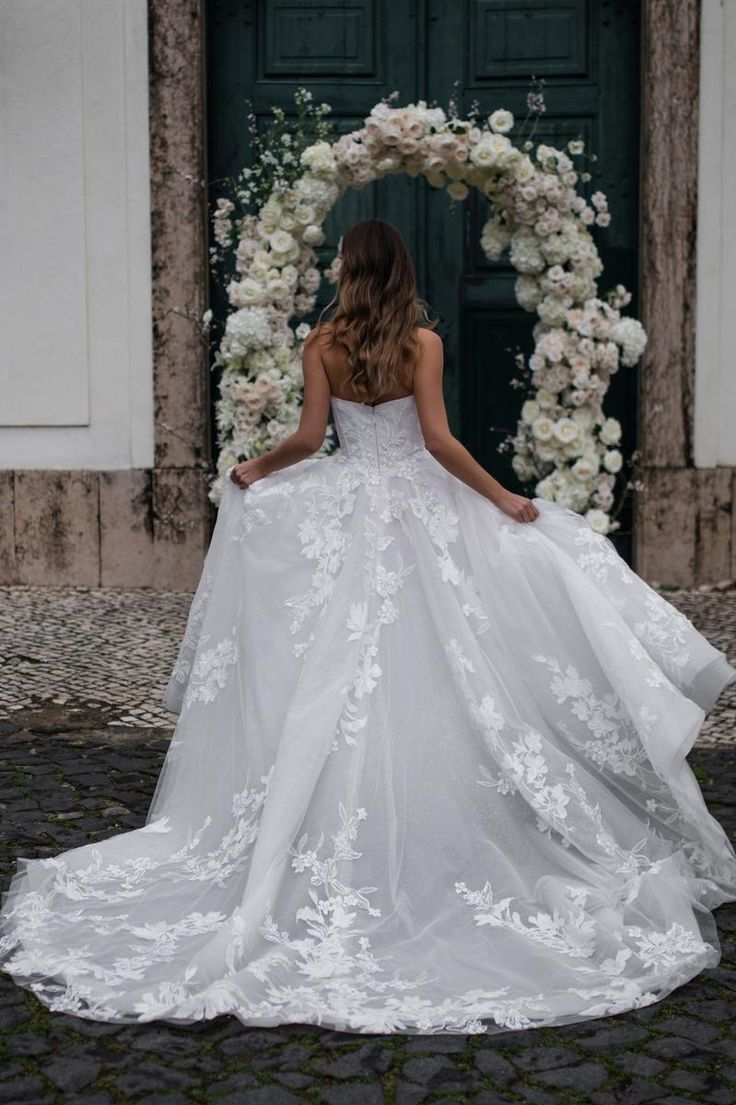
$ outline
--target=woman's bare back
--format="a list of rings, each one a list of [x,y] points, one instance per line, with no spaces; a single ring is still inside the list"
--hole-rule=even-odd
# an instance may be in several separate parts
[[[317,340],[324,369],[330,384],[331,394],[340,399],[355,402],[364,402],[355,395],[349,382],[347,368],[347,354],[343,348],[331,343],[329,335],[329,324],[322,324]],[[374,406],[413,394],[413,390],[399,384],[373,402],[364,405]],[[422,331],[429,332],[424,328],[417,328],[420,343],[422,343]]]

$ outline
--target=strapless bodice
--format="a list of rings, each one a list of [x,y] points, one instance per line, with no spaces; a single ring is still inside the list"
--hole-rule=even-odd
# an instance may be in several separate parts
[[[364,468],[367,478],[375,478],[385,474],[396,474],[405,469],[414,456],[424,451],[425,447],[414,396],[409,395],[373,406],[332,396],[331,402],[342,454],[346,459]]]

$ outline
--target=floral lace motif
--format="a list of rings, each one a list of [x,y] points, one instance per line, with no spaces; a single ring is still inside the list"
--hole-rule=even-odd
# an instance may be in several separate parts
[[[615,571],[622,583],[629,585],[632,581],[632,574],[625,563],[617,553],[611,541],[603,535],[598,533],[588,525],[578,527],[574,545],[585,549],[576,559],[578,566],[597,583],[607,583],[610,569]]]
[[[217,643],[214,647],[206,648],[209,637],[201,638],[199,648],[190,675],[184,699],[184,706],[188,707],[197,702],[207,705],[214,701],[218,694],[226,685],[229,668],[238,662],[237,627],[233,627],[232,636]]]
[[[191,605],[184,634],[180,646],[178,655],[171,676],[171,681],[185,686],[190,674],[208,602],[210,598],[214,577],[208,573],[201,582]]]
[[[651,652],[662,669],[673,678],[680,677],[691,661],[691,655],[686,643],[692,630],[691,623],[684,615],[653,590],[648,590],[645,596],[647,619],[634,624],[634,632],[647,650]]]

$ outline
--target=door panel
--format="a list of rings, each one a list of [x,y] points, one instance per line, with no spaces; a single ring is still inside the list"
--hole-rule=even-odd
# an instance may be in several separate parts
[[[247,160],[246,101],[251,100],[260,126],[268,120],[271,104],[291,109],[295,87],[304,83],[318,100],[330,101],[338,133],[356,129],[374,103],[398,89],[401,103],[422,99],[446,106],[453,92],[463,114],[477,100],[483,116],[501,105],[513,111],[518,123],[524,118],[531,75],[545,79],[546,109],[534,139],[559,144],[580,136],[598,157],[589,190],[605,190],[613,218],[610,228],[595,231],[605,267],[602,290],[622,281],[637,296],[639,0],[360,0],[209,0],[209,122],[210,180],[233,175]],[[452,427],[485,466],[503,481],[515,486],[508,459],[496,448],[506,429],[514,428],[520,395],[510,387],[516,349],[531,350],[534,318],[517,307],[514,296],[515,274],[507,262],[491,263],[482,254],[478,238],[490,204],[475,192],[466,204],[455,204],[424,181],[395,176],[345,195],[329,218],[324,256],[331,258],[340,234],[355,221],[373,216],[389,219],[403,231],[415,258],[420,290],[439,315],[446,348],[446,394]],[[624,423],[624,449],[634,447],[636,377],[626,369],[614,377],[606,407]],[[321,303],[332,291],[324,288]]]
[[[636,297],[638,280],[638,225],[639,4],[633,0],[471,0],[451,6],[439,0],[430,0],[428,24],[428,96],[443,101],[453,79],[462,74],[458,103],[462,113],[477,99],[482,115],[502,106],[514,112],[518,127],[525,116],[531,74],[545,80],[546,111],[540,118],[533,140],[559,145],[580,136],[599,160],[589,165],[593,178],[587,191],[604,190],[609,198],[612,222],[608,229],[594,231],[604,264],[601,291],[622,281]],[[516,306],[513,289],[515,274],[508,262],[490,263],[479,248],[480,230],[491,209],[485,198],[474,192],[461,213],[465,234],[428,235],[430,294],[453,321],[452,350],[461,367],[452,366],[451,400],[465,443],[492,473],[512,486],[517,486],[507,458],[496,451],[506,429],[514,427],[520,396],[509,384],[516,371],[514,356],[518,349],[531,353],[534,318]],[[636,373],[627,369],[614,376],[606,408],[623,422],[625,450],[635,447]],[[440,203],[432,205],[431,225],[453,219]]]

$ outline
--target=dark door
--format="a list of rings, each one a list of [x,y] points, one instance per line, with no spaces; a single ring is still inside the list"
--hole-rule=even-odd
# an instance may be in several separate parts
[[[317,101],[330,101],[339,133],[357,128],[373,104],[398,89],[401,103],[422,99],[445,106],[453,93],[463,114],[477,101],[483,115],[504,106],[522,120],[532,75],[545,80],[546,110],[537,128],[537,140],[558,144],[580,136],[597,156],[590,188],[607,192],[613,217],[611,227],[596,232],[605,267],[601,291],[621,281],[637,296],[638,63],[639,5],[635,0],[345,0],[209,0],[209,143],[211,180],[234,175],[247,161],[246,101],[251,101],[258,119],[265,121],[273,103],[289,109],[296,86],[307,85]],[[508,263],[488,263],[479,246],[480,229],[488,213],[488,202],[476,193],[466,203],[451,205],[447,193],[434,191],[424,181],[398,176],[345,195],[330,218],[325,256],[331,258],[342,230],[357,220],[377,215],[392,222],[404,232],[416,261],[420,290],[439,314],[446,347],[446,393],[453,429],[487,468],[514,487],[509,461],[496,450],[505,430],[514,427],[520,403],[519,393],[510,387],[516,349],[530,350],[534,318],[515,305],[513,271]],[[624,370],[614,377],[606,409],[624,422],[624,449],[633,449],[636,386],[633,370]]]

